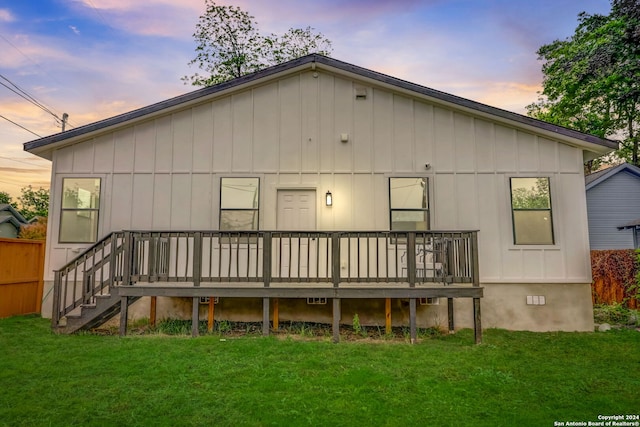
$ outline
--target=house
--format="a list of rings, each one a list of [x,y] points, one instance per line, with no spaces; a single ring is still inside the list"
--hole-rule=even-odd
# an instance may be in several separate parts
[[[640,168],[630,164],[624,163],[613,167],[610,167],[588,175],[585,177],[590,246],[592,250],[623,249],[632,249],[640,247]]]
[[[0,204],[0,237],[5,238],[17,238],[21,227],[30,223],[18,212],[18,211],[9,204]]]
[[[362,324],[411,325],[412,336],[416,326],[475,327],[477,340],[482,326],[533,331],[593,331],[589,245],[583,162],[614,150],[616,143],[471,101],[323,56],[314,54],[108,119],[26,143],[24,149],[52,162],[50,221],[47,242],[45,295],[57,283],[42,312],[59,328],[77,321],[70,311],[104,306],[98,320],[73,327],[92,325],[120,310],[121,325],[134,316],[210,318],[272,322],[275,327],[280,319],[349,323],[356,313]]]

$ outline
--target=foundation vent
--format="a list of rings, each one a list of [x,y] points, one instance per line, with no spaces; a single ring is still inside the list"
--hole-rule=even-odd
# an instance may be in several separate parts
[[[422,305],[439,305],[439,298],[433,297],[426,297],[424,298],[419,298],[419,304]]]
[[[307,298],[307,304],[312,305],[326,305],[327,303],[327,298]]]
[[[546,299],[544,295],[530,295],[526,297],[527,299],[527,305],[545,305],[546,303]]]
[[[199,300],[200,304],[204,304],[208,305],[210,302],[211,297],[200,297]],[[213,297],[214,304],[218,304],[219,302],[219,297]]]

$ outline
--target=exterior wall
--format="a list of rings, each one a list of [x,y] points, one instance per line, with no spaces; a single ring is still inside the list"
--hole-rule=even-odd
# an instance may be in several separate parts
[[[88,245],[57,244],[62,177],[102,177],[99,237],[121,229],[218,229],[220,176],[253,176],[261,178],[260,229],[275,229],[277,189],[316,189],[318,230],[384,230],[389,228],[389,176],[428,176],[432,229],[479,229],[480,282],[501,284],[554,283],[590,283],[588,238],[581,150],[532,134],[440,107],[425,100],[324,72],[302,72],[267,84],[207,101],[203,104],[110,133],[54,152],[50,235],[48,241],[47,280],[53,280],[53,271]],[[509,186],[509,177],[550,177],[556,245],[545,246],[514,246],[513,241]],[[333,192],[334,206],[326,207],[323,200],[326,190]],[[355,87],[367,89],[367,99],[355,100]],[[341,142],[341,134],[348,134],[348,142]]]
[[[640,178],[633,174],[626,171],[620,171],[587,191],[587,204],[589,223],[589,233],[591,249],[595,250],[616,249],[634,249],[633,229],[620,230],[616,227],[634,220],[640,216]]]

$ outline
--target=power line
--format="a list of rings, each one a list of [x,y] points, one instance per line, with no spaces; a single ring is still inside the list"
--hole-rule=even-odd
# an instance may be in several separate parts
[[[95,11],[96,13],[105,24],[108,27],[110,27],[109,23],[107,21],[101,12],[95,6],[91,0],[87,0],[90,5]]]
[[[25,90],[21,88],[6,77],[0,74],[0,77],[10,83],[13,87],[17,89],[20,93],[1,82],[0,84],[10,90],[54,117],[58,124],[61,124],[62,119],[44,104],[31,95]],[[0,37],[23,56],[39,68],[46,74],[46,73],[39,63],[37,63],[16,46],[8,39],[1,34]],[[73,128],[77,127],[67,120],[66,124]]]
[[[21,54],[30,61],[36,65],[40,67],[39,64],[34,61],[6,38],[1,34],[0,33],[0,38],[1,38],[20,53]]]
[[[0,80],[0,84],[11,91],[27,101],[41,109],[47,113],[53,116],[56,120],[60,122],[62,120],[53,111],[37,100],[31,95],[23,89],[0,73],[0,78],[8,82],[13,88],[4,83]]]
[[[1,38],[8,44],[12,47],[28,60],[39,68],[41,69],[44,74],[48,74],[47,73],[42,66],[27,55],[15,45],[8,39],[0,33],[0,38]],[[49,75],[49,79],[50,78],[54,81],[60,85],[62,85],[58,80]],[[68,121],[67,120],[67,124],[74,128],[78,126],[73,125]],[[92,5],[95,10],[95,6]],[[99,13],[97,9],[95,11]],[[13,82],[9,82],[12,84],[13,86]],[[59,117],[58,120],[60,120]]]
[[[2,115],[0,115],[0,118],[4,119],[15,125],[40,138],[42,138],[42,136],[36,133],[17,123],[7,118]]]
[[[0,77],[10,83],[13,88],[4,83],[0,80],[0,84],[22,98],[41,109],[45,112],[49,114],[54,117],[56,123],[61,125],[64,120],[60,118],[57,114],[47,107],[26,91],[1,74],[0,73]],[[66,124],[73,128],[77,127],[70,124],[67,119]]]

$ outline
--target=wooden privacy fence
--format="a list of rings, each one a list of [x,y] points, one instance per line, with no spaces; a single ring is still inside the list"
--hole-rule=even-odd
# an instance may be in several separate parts
[[[0,238],[0,318],[22,314],[37,313],[41,311],[43,284],[45,241]]]

